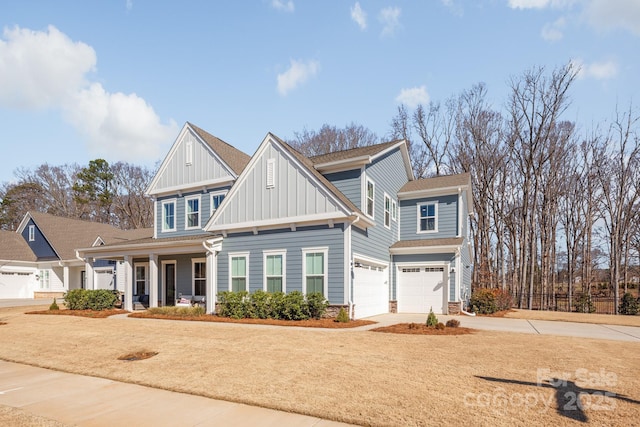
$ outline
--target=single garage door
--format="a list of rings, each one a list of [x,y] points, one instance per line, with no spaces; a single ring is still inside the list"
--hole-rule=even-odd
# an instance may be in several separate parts
[[[31,285],[33,278],[33,274],[29,273],[5,271],[0,271],[0,299],[29,298],[34,298],[33,290]]]
[[[427,313],[432,309],[435,314],[444,314],[444,293],[445,287],[443,267],[401,267],[398,274],[397,295],[398,312],[411,313]]]
[[[353,301],[355,305],[355,318],[362,318],[389,312],[389,293],[387,269],[360,263],[354,267],[353,290]]]

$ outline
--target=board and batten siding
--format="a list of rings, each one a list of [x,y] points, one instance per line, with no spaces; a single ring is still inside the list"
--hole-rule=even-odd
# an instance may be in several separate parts
[[[355,170],[342,171],[340,172],[324,174],[325,177],[352,202],[357,206],[361,206],[362,190],[361,169],[353,169]]]
[[[400,201],[400,240],[415,240],[437,238],[448,238],[457,237],[458,225],[458,214],[457,207],[458,195],[452,195],[424,198],[405,200]],[[418,233],[418,210],[417,206],[426,203],[437,203],[437,232],[425,233]]]
[[[244,233],[230,234],[223,240],[222,249],[217,256],[217,292],[229,290],[229,253],[249,252],[248,274],[249,290],[253,292],[263,288],[264,273],[263,250],[286,250],[286,292],[296,291],[302,292],[303,266],[302,249],[328,247],[328,294],[327,299],[333,304],[344,304],[344,232],[341,224],[337,224],[333,229],[326,226],[300,227],[293,231],[289,229],[284,229],[269,231],[262,231],[257,235],[250,233]]]
[[[160,193],[165,188],[189,187],[190,184],[199,184],[209,182],[219,182],[225,179],[232,180],[232,175],[228,169],[206,144],[202,142],[188,129],[173,151],[171,157],[162,170],[160,175],[156,177],[156,183],[153,190]],[[192,151],[191,162],[187,164],[187,148],[190,143]]]
[[[316,185],[309,176],[308,172],[304,171],[295,163],[277,146],[269,144],[261,154],[252,167],[235,186],[234,193],[227,202],[219,217],[215,221],[216,225],[223,225],[275,220],[311,215],[337,212],[339,208],[332,199],[328,192]],[[270,160],[274,162],[274,182],[272,186],[267,186],[267,164]]]
[[[390,221],[390,228],[384,227],[384,197],[385,193],[393,200],[397,201],[397,194],[399,190],[406,182],[407,178],[402,155],[399,149],[395,149],[366,167],[364,176],[361,180],[361,188],[360,193],[364,196],[366,185],[366,178],[370,178],[374,183],[374,216],[375,226],[363,231],[356,227],[352,227],[352,252],[389,262],[389,247],[397,241],[399,223],[398,218]],[[362,211],[366,209],[364,205],[366,196],[359,205]]]

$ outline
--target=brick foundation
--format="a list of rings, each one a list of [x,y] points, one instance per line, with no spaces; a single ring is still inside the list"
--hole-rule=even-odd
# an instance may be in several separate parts
[[[397,301],[389,301],[389,313],[397,313]]]
[[[456,315],[461,314],[462,307],[462,303],[460,302],[448,302],[448,314],[452,315]]]
[[[349,306],[347,305],[329,305],[324,315],[323,314],[323,318],[335,318],[337,317],[341,307],[345,310],[351,319],[351,313],[349,313]]]

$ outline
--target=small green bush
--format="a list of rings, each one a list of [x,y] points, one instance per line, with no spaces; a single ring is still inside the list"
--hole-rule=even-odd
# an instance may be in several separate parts
[[[426,321],[426,326],[429,327],[434,327],[438,324],[438,320],[432,309],[430,309],[430,311]]]
[[[271,308],[269,302],[270,294],[262,290],[258,290],[250,294],[249,300],[248,313],[248,317],[254,318],[265,319],[269,318],[271,314]]]
[[[640,300],[635,298],[631,293],[627,292],[623,296],[619,306],[619,313],[625,315],[637,315],[640,311]]]
[[[285,319],[286,303],[285,298],[285,294],[282,292],[277,292],[269,294],[269,303],[270,317],[274,319]]]
[[[59,310],[59,307],[56,301],[56,298],[54,298],[52,303],[48,309],[52,311]]]
[[[348,323],[350,320],[346,310],[343,308],[345,307],[341,307],[335,320],[337,322],[344,323]]]
[[[307,305],[304,296],[301,292],[297,291],[293,291],[284,295],[284,312],[282,313],[283,317],[282,318],[286,320],[305,320],[309,318]]]
[[[112,309],[114,308],[117,298],[115,294],[108,290],[95,290],[75,289],[67,292],[64,297],[65,299],[65,306],[71,310],[94,310],[98,311]]]
[[[594,313],[596,310],[590,295],[586,293],[581,293],[578,297],[575,303],[574,311],[580,313]]]
[[[324,315],[329,304],[328,302],[321,293],[311,293],[306,296],[307,309],[309,317],[315,319],[320,319]]]
[[[460,321],[459,321],[456,319],[451,319],[446,322],[446,327],[449,327],[456,328],[460,326]]]
[[[249,311],[247,302],[248,292],[244,291],[239,292],[223,291],[218,294],[218,298],[220,305],[219,313],[221,316],[239,319],[248,317]]]

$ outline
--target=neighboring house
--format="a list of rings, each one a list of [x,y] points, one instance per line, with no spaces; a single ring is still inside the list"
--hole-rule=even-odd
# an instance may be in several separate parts
[[[109,225],[61,217],[38,212],[29,212],[25,216],[15,232],[5,231],[0,232],[0,298],[45,298],[62,297],[68,290],[86,287],[86,282],[91,283],[91,288],[100,289],[124,290],[124,280],[117,281],[118,266],[115,261],[105,260],[97,260],[88,264],[76,256],[75,248],[96,245],[111,244],[151,234],[151,229],[124,231]]]
[[[130,309],[134,295],[149,294],[151,306],[175,304],[176,299],[184,295],[205,297],[207,313],[215,311],[215,296],[222,291],[256,290],[311,293],[320,291],[334,307],[348,307],[353,317],[360,318],[391,311],[448,313],[459,312],[470,295],[470,252],[467,235],[471,201],[471,187],[469,174],[414,180],[406,141],[396,141],[308,158],[272,134],[267,134],[254,155],[250,157],[192,124],[186,123],[148,188],[148,194],[155,199],[155,224],[153,237],[121,243],[80,248],[77,255],[88,260],[100,259],[121,261],[125,268],[125,308]]]

